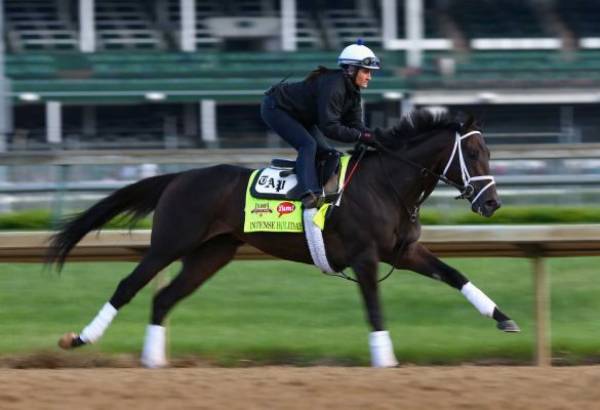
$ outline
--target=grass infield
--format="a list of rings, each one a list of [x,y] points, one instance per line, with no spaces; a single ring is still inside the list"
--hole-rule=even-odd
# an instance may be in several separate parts
[[[300,365],[322,363],[367,365],[369,361],[367,338],[369,332],[357,286],[350,282],[322,275],[316,268],[290,262],[272,261],[238,261],[229,265],[198,291],[175,307],[168,320],[171,357],[193,356],[222,365],[244,365],[250,363],[283,363]],[[495,329],[495,321],[481,316],[459,293],[446,285],[407,271],[396,271],[381,287],[383,310],[399,360],[404,363],[431,364],[452,364],[464,362],[532,362],[535,330],[533,316],[533,276],[530,262],[525,259],[500,258],[452,259],[445,260],[464,273],[522,327],[521,334],[505,334]],[[0,356],[58,351],[57,340],[65,331],[79,332],[94,316],[111,295],[119,281],[131,271],[134,263],[68,263],[61,275],[43,270],[40,264],[0,264]],[[600,358],[600,282],[598,257],[549,259],[552,300],[551,305],[553,354],[569,364]],[[155,285],[150,283],[128,306],[123,308],[101,341],[95,345],[82,348],[77,354],[139,354]],[[179,267],[175,265],[165,272],[166,277],[174,277]],[[387,271],[387,266],[382,265],[380,272]]]

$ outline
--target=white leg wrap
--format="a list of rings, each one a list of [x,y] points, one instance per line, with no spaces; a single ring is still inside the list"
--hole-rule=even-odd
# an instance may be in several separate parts
[[[492,317],[496,304],[478,288],[471,283],[472,282],[468,282],[461,288],[461,293],[468,299],[470,303],[474,305],[477,310],[483,315],[488,317]]]
[[[167,366],[168,362],[166,358],[166,328],[159,325],[147,325],[144,345],[141,358],[141,362],[144,367],[151,368],[159,368]]]
[[[323,233],[319,227],[312,221],[318,209],[312,208],[304,210],[303,221],[308,247],[314,264],[322,271],[328,273],[336,273],[329,264],[326,253],[323,237]]]
[[[373,367],[395,367],[398,363],[393,350],[393,346],[388,331],[376,331],[369,334],[369,343],[371,355],[371,362]]]
[[[93,343],[97,341],[101,337],[108,327],[118,312],[110,303],[106,303],[99,312],[90,324],[84,328],[80,334],[80,339],[86,343]]]

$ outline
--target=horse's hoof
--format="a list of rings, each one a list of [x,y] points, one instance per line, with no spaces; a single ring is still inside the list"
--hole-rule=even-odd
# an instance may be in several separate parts
[[[64,334],[60,339],[59,338],[58,344],[60,348],[67,350],[81,345],[82,344],[77,342],[80,341],[79,336],[78,334],[72,332]]]
[[[497,328],[505,332],[511,333],[515,333],[520,332],[520,329],[516,322],[512,320],[506,320],[497,323]]]
[[[160,369],[165,368],[169,366],[169,364],[167,360],[163,358],[153,358],[142,356],[140,361],[142,366],[149,369]]]

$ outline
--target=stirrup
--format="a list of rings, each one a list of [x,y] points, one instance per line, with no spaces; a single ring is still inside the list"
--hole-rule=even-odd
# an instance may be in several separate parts
[[[301,201],[304,209],[319,208],[323,203],[324,199],[321,195],[317,196],[314,192],[309,192],[302,196]]]

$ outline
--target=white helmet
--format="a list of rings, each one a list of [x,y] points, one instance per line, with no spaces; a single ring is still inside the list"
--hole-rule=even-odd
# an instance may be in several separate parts
[[[343,49],[338,58],[338,65],[348,65],[361,67],[376,70],[381,69],[380,61],[376,56],[371,49],[364,45],[361,39],[359,39],[356,44],[351,44]]]

